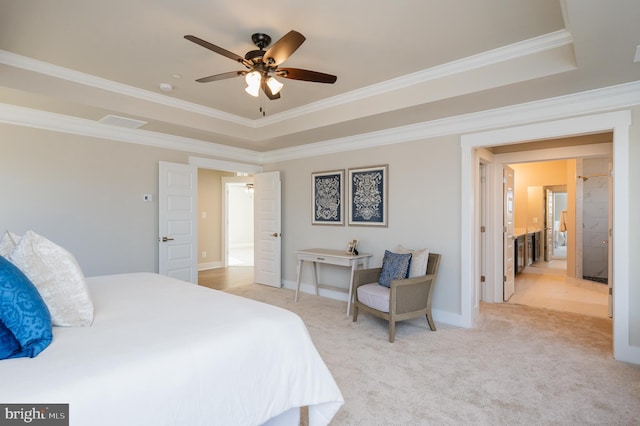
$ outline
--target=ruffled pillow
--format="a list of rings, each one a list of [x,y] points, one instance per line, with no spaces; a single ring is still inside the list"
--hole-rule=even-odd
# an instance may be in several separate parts
[[[58,326],[89,326],[93,321],[94,306],[83,273],[75,258],[70,252],[32,231],[28,231],[20,240],[14,249],[9,255],[9,260],[15,264],[33,283],[42,297],[50,312],[53,325]]]
[[[410,253],[406,254],[402,254],[394,253],[386,250],[383,259],[382,268],[378,283],[386,287],[390,287],[392,280],[402,279],[406,278],[412,255]]]
[[[37,289],[19,269],[4,257],[0,256],[0,359],[23,357],[34,357],[44,350],[51,342],[53,337],[51,318],[47,307]]]
[[[18,235],[11,233],[7,229],[0,240],[0,256],[7,257],[12,250],[16,247],[17,243],[20,239]]]

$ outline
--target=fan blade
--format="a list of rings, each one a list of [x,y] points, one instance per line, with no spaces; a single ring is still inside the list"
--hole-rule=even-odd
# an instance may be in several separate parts
[[[276,72],[277,75],[286,78],[290,79],[333,84],[337,80],[336,76],[319,72],[306,70],[302,69],[292,68],[279,68]]]
[[[283,62],[294,52],[295,52],[306,39],[303,35],[296,31],[292,30],[280,39],[266,51],[263,57],[263,62],[270,66],[276,66]]]
[[[266,95],[270,100],[275,100],[280,98],[280,93],[274,94],[272,92],[270,88],[266,83],[264,77],[261,82],[261,87],[262,89]]]
[[[233,72],[229,72],[213,75],[206,77],[201,78],[196,80],[196,82],[203,83],[204,83],[221,80],[240,76],[244,75],[247,73],[244,71],[231,71]]]
[[[184,38],[195,43],[212,51],[235,61],[241,63],[250,68],[253,65],[248,61],[238,55],[225,49],[208,42],[192,35],[185,35]]]

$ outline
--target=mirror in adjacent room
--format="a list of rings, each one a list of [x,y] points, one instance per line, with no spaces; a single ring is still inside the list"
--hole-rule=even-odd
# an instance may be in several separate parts
[[[551,186],[528,186],[528,193],[527,228],[528,232],[540,232],[541,238],[541,243],[539,261],[548,262],[552,260],[566,260],[567,256],[567,223],[566,225],[568,204],[567,189],[567,185],[555,185]]]

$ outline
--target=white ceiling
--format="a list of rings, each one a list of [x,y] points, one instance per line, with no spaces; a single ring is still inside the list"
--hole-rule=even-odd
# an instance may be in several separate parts
[[[83,0],[0,0],[0,103],[70,116],[69,120],[98,120],[109,114],[146,121],[140,132],[159,132],[178,137],[264,152],[347,137],[359,134],[640,80],[640,64],[632,62],[640,39],[640,0],[435,0],[363,1],[326,0],[312,3],[295,0],[246,1],[200,0],[113,0],[100,2]],[[189,33],[242,56],[254,48],[250,35],[258,31],[269,34],[274,42],[293,28],[306,36],[306,42],[281,66],[309,69],[339,76],[334,85],[280,79],[284,84],[279,101],[251,97],[245,93],[243,77],[202,84],[193,80],[209,75],[243,69],[239,64],[182,38]],[[160,83],[170,83],[175,89],[168,94],[159,89]]]

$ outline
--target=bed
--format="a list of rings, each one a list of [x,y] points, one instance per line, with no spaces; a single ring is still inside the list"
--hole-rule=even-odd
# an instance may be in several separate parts
[[[86,278],[94,306],[93,324],[88,327],[53,327],[53,342],[35,358],[21,358],[0,360],[0,403],[69,403],[70,425],[230,425],[299,424],[299,407],[308,407],[309,425],[327,425],[343,403],[343,398],[334,380],[313,344],[304,323],[296,314],[277,307],[151,273],[134,273]]]

